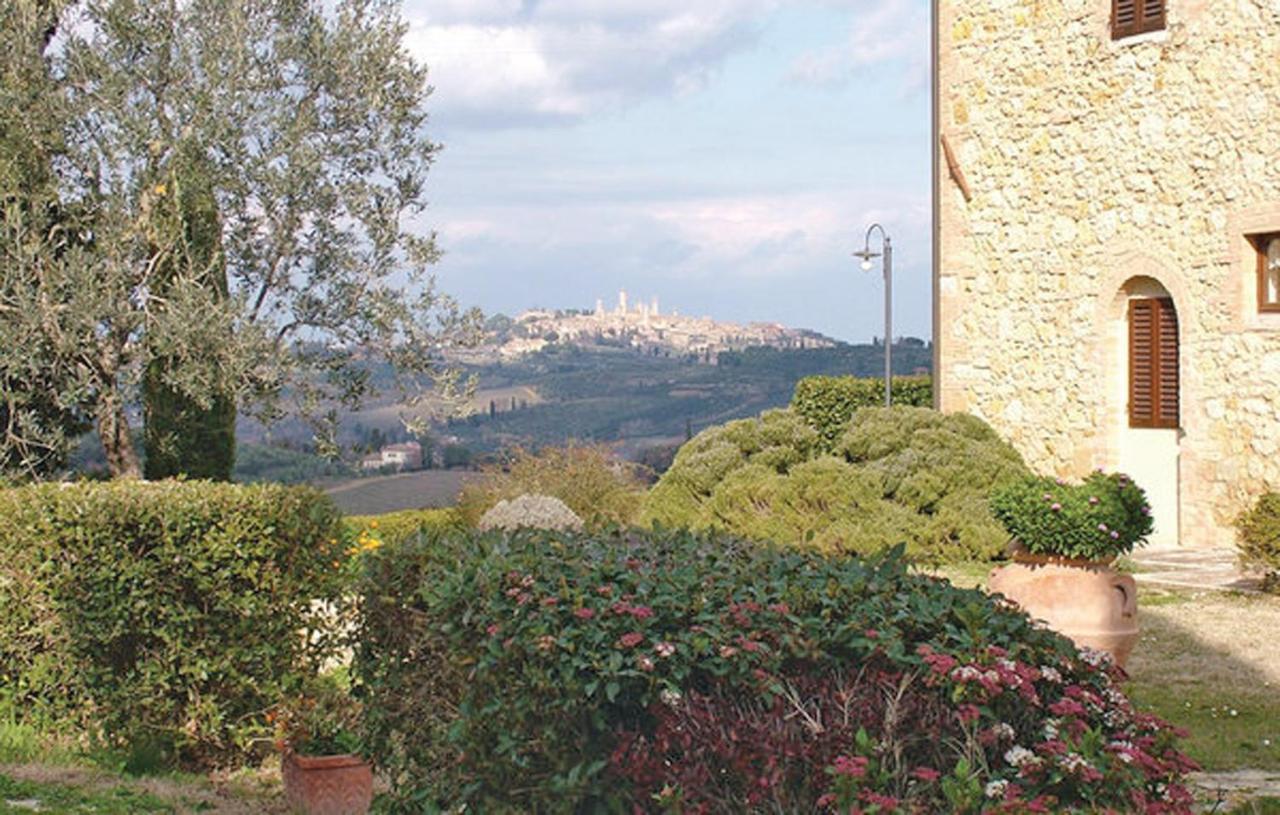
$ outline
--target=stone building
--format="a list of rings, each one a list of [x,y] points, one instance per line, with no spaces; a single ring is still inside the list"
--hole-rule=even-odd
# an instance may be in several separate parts
[[[940,409],[970,411],[992,423],[1043,473],[1077,478],[1098,467],[1129,472],[1150,494],[1156,518],[1155,544],[1231,545],[1233,518],[1264,489],[1280,489],[1280,0],[935,0],[935,371]]]

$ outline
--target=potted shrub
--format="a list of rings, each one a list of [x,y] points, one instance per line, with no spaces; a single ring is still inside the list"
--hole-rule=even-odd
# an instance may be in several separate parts
[[[282,773],[286,797],[292,810],[307,815],[362,815],[368,812],[372,798],[372,767],[362,754],[358,733],[360,707],[335,680],[326,678],[312,683],[304,692],[280,707],[276,714],[278,741],[282,754]]]
[[[1152,530],[1151,511],[1144,492],[1126,475],[1095,472],[1079,485],[1047,478],[1028,478],[998,490],[991,498],[992,512],[1012,536],[1012,563],[992,570],[987,588],[1006,597],[1032,616],[1072,639],[1076,644],[1108,652],[1122,668],[1138,638],[1136,583],[1131,576],[1118,574],[1113,567],[1116,559],[1143,543]]]

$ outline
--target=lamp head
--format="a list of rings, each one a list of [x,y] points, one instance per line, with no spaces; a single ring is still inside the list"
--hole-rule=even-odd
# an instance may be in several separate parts
[[[869,247],[863,250],[854,252],[853,256],[861,259],[861,268],[865,271],[871,270],[872,266],[872,259],[880,256],[880,253],[872,252]]]

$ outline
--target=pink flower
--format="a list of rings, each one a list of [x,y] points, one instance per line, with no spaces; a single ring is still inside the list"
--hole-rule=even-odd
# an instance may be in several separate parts
[[[874,640],[879,638],[880,635],[877,629],[870,628],[865,631],[865,636],[870,639]]]
[[[671,656],[675,653],[676,649],[675,645],[667,641],[663,641],[656,644],[654,649],[658,656],[662,658],[667,658]]]
[[[595,589],[597,594],[607,597],[612,595],[613,589],[612,585],[601,585]]]
[[[546,607],[552,607],[557,605],[559,601],[557,597],[551,596],[544,598],[541,602],[541,604]]]
[[[1111,531],[1110,536],[1113,540],[1117,540],[1120,536],[1118,531]]]
[[[653,660],[646,655],[642,655],[637,660],[638,667],[643,671],[650,672],[654,670],[655,664]]]
[[[653,610],[647,606],[631,606],[628,612],[634,617],[638,619],[647,619],[653,617]]]
[[[739,650],[735,647],[726,645],[719,648],[719,655],[723,658],[730,658],[737,654]]]
[[[1061,511],[1062,507],[1060,503],[1055,502],[1050,507],[1052,511],[1056,512]]]
[[[1094,496],[1090,496],[1088,500],[1090,505],[1096,505],[1100,502],[1098,497]]]
[[[775,603],[768,606],[769,610],[775,613],[782,614],[789,614],[790,612],[789,606],[785,603]]]
[[[583,607],[577,609],[573,612],[575,617],[584,620],[591,620],[595,615],[594,609]]]
[[[490,624],[486,629],[487,636],[493,637],[497,635],[500,631],[500,627],[496,624]]]
[[[836,776],[845,776],[855,778],[861,778],[865,776],[869,761],[866,757],[860,756],[851,757],[845,756],[839,756],[834,759],[831,770]]]
[[[640,644],[644,639],[644,634],[637,632],[628,632],[620,637],[618,641],[619,646],[623,648],[632,648]]]
[[[918,767],[911,771],[911,776],[916,779],[927,783],[935,781],[942,776],[940,772],[930,767]]]

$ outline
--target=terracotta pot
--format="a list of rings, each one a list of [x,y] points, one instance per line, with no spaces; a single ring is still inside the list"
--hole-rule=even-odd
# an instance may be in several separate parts
[[[1002,594],[1034,618],[1042,621],[1080,646],[1109,652],[1119,666],[1124,666],[1138,638],[1136,582],[1132,576],[1117,574],[1107,563],[1038,556],[1018,552],[1011,564],[993,569],[988,578],[990,592]]]
[[[299,755],[287,749],[282,758],[282,773],[287,801],[293,811],[305,815],[365,815],[370,809],[372,798],[372,770],[370,764],[357,755],[341,755],[312,757]]]

